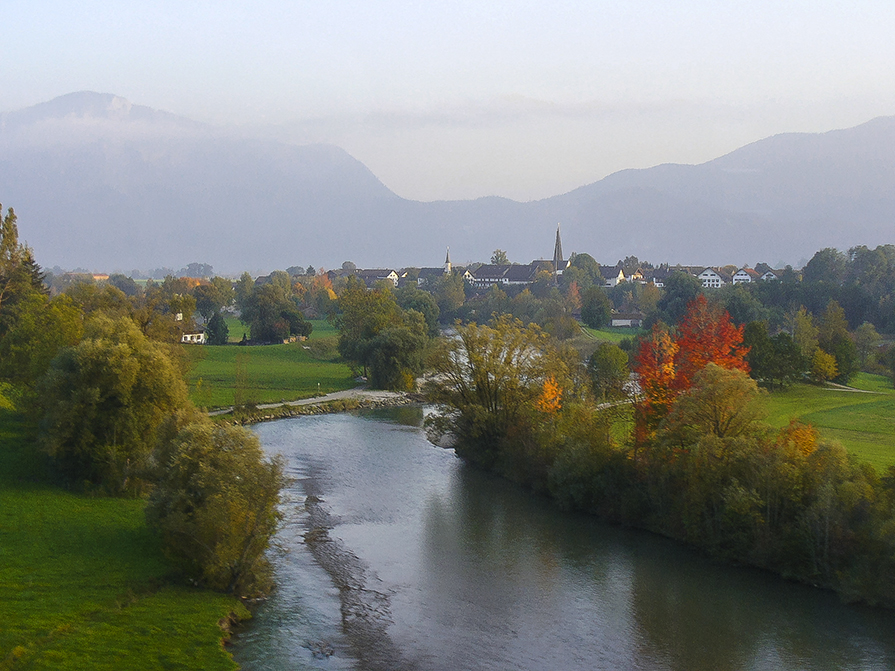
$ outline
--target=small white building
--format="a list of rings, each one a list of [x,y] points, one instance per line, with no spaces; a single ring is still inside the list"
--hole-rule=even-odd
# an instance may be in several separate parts
[[[613,327],[620,327],[637,328],[641,327],[644,316],[641,312],[612,312],[610,325]]]
[[[207,339],[204,331],[197,331],[193,332],[184,332],[180,342],[184,344],[206,344]]]

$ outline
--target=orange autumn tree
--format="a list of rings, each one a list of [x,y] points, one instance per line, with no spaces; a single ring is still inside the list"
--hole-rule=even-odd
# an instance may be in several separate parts
[[[542,392],[536,403],[536,407],[540,412],[550,414],[556,414],[561,407],[561,401],[562,391],[554,376],[550,376],[544,380],[542,387]]]
[[[635,405],[635,443],[642,444],[654,435],[659,423],[669,412],[676,395],[673,387],[675,375],[674,360],[679,348],[665,328],[655,325],[647,338],[642,339],[634,363],[634,370],[639,376],[639,383],[642,397]]]
[[[635,444],[642,445],[653,437],[659,425],[668,414],[678,395],[691,387],[694,376],[708,364],[713,363],[723,368],[750,372],[745,357],[750,348],[743,346],[743,328],[732,325],[728,312],[719,307],[710,305],[704,296],[700,295],[689,304],[687,311],[678,328],[677,337],[673,337],[666,329],[655,326],[649,336],[641,341],[634,363],[634,371],[638,374],[642,397],[635,405]]]
[[[680,349],[675,358],[675,371],[674,388],[679,391],[685,391],[691,387],[694,375],[704,368],[709,363],[713,363],[723,368],[742,371],[748,373],[749,367],[745,357],[750,348],[742,346],[744,326],[737,327],[731,322],[729,314],[719,306],[709,304],[704,295],[700,295],[689,303],[687,311],[678,328],[678,336],[675,340]]]

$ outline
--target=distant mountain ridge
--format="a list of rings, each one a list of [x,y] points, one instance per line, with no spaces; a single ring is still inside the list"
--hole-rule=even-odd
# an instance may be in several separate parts
[[[821,248],[895,243],[895,117],[878,118],[854,128],[819,134],[783,134],[761,140],[701,165],[667,164],[639,170],[625,170],[561,195],[525,204],[498,197],[425,203],[403,199],[389,190],[368,168],[341,149],[326,145],[295,146],[271,141],[233,137],[216,128],[106,94],[80,92],[0,116],[0,202],[18,211],[21,231],[43,265],[125,271],[163,266],[180,267],[191,261],[211,263],[219,273],[313,265],[335,266],[350,258],[360,266],[438,265],[448,244],[455,259],[486,260],[494,248],[502,248],[517,262],[550,256],[556,222],[562,222],[565,247],[611,263],[632,253],[649,261],[696,264],[797,262]]]

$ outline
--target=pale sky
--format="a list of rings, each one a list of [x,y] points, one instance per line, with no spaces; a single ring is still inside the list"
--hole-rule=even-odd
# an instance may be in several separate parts
[[[402,197],[425,200],[503,196],[526,201],[565,192],[621,169],[647,167],[666,162],[699,163],[766,136],[789,131],[815,132],[853,126],[878,116],[895,114],[895,1],[836,1],[724,0],[543,2],[432,1],[216,1],[6,0],[0,4],[0,111],[19,109],[80,89],[112,93],[141,104],[248,133],[259,133],[299,143],[324,142],[339,145],[368,166],[390,188]]]

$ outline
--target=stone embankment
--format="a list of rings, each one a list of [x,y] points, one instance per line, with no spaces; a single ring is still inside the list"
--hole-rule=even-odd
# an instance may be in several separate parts
[[[361,409],[371,409],[401,406],[424,402],[424,396],[415,393],[368,390],[362,387],[350,390],[337,392],[318,397],[274,404],[263,404],[237,407],[214,411],[209,414],[219,420],[244,425],[292,417],[333,413]]]

